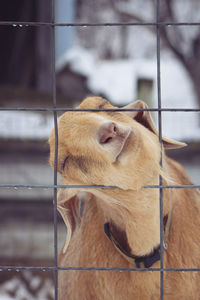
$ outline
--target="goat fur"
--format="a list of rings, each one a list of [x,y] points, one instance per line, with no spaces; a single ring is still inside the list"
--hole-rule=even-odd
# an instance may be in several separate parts
[[[100,112],[67,112],[61,117],[58,127],[58,170],[61,174],[63,184],[116,186],[116,189],[91,188],[61,189],[58,194],[58,208],[67,227],[67,239],[59,256],[59,267],[99,267],[134,268],[131,264],[118,253],[104,233],[104,224],[111,221],[126,234],[127,240],[133,254],[140,256],[150,253],[154,247],[160,244],[160,190],[156,188],[142,188],[146,185],[158,185],[160,176],[164,185],[175,184],[185,185],[192,184],[182,166],[166,156],[164,148],[179,148],[185,144],[163,138],[162,157],[162,169],[159,164],[161,152],[157,131],[148,111]],[[60,270],[59,274],[58,287],[59,300],[103,300],[160,299],[160,271],[106,271]],[[168,249],[164,251],[164,268],[200,268],[200,237],[199,233],[200,223],[199,213],[200,207],[200,193],[198,189],[178,188],[165,188],[163,192],[163,216],[173,212],[170,232],[168,238]],[[200,273],[192,271],[183,272],[179,271],[164,271],[164,299],[170,300],[187,299],[193,300],[200,299]],[[107,121],[116,123],[121,132],[131,127],[132,133],[126,148],[114,162],[117,144],[111,141],[110,145],[99,145],[97,135],[99,128]],[[108,109],[116,108],[100,97],[89,97],[83,101],[78,108],[93,109],[103,108]],[[53,130],[50,139],[50,165],[54,167],[55,143],[55,136]],[[136,101],[123,109],[142,108],[148,108],[142,101]],[[82,216],[79,207],[84,196],[84,208]],[[157,261],[151,268],[160,268],[160,261]]]

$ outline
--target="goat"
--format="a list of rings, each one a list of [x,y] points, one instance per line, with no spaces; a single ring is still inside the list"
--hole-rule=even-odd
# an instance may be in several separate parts
[[[62,178],[62,185],[76,185],[76,188],[60,189],[58,193],[58,208],[67,227],[67,238],[59,257],[59,267],[126,268],[138,268],[134,270],[121,272],[117,270],[60,270],[58,280],[58,294],[60,300],[99,300],[160,299],[160,191],[158,187],[161,177],[163,185],[188,185],[192,184],[181,165],[166,156],[165,149],[184,147],[184,143],[162,138],[162,148],[159,142],[158,133],[145,103],[141,101],[134,102],[124,107],[119,111],[111,111],[117,107],[113,107],[107,100],[99,97],[87,97],[77,109],[87,109],[91,111],[70,111],[63,114],[59,120],[58,129],[58,161],[57,168]],[[163,188],[163,250],[164,269],[177,268],[200,268],[200,214],[200,195],[199,190],[186,188]],[[200,299],[200,273],[192,271],[185,272],[164,270],[164,299],[172,300],[185,299]],[[53,130],[50,137],[50,165],[54,167],[55,145],[55,135]],[[152,272],[145,270],[149,268],[157,269]],[[162,152],[162,167],[159,165]],[[95,109],[106,110],[96,112]],[[95,187],[89,189],[90,184]],[[82,207],[84,197],[84,209]],[[105,188],[109,186],[116,188]]]

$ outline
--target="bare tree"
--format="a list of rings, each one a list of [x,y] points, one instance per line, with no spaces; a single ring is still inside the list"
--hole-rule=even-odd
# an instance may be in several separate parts
[[[178,25],[168,26],[164,25],[160,27],[161,37],[164,46],[168,48],[181,63],[187,72],[193,84],[193,85],[199,107],[200,105],[200,25],[192,26],[191,25],[183,26]],[[162,0],[160,10],[160,22],[176,23],[179,22],[196,22],[200,20],[200,2],[196,0],[185,1],[177,0]],[[133,0],[131,5],[131,1],[123,0],[115,1],[117,0],[110,0],[110,4],[121,22],[125,20],[129,22],[146,22],[150,21],[141,13],[138,13],[138,11],[134,11]],[[154,15],[151,21],[156,19],[156,8],[157,1],[153,0],[148,0]],[[145,27],[148,28],[152,31],[152,27]]]
[[[79,13],[77,18],[81,21],[94,22],[107,22],[111,21],[118,22],[156,22],[157,4],[157,0],[148,0],[144,1],[136,0],[101,0],[97,1],[89,0],[85,1],[81,0],[77,0]],[[171,51],[186,70],[193,84],[198,104],[200,107],[200,26],[177,26],[179,25],[168,26],[162,25],[160,27],[162,46]],[[79,35],[82,39],[82,45],[91,48],[95,48],[102,58],[124,58],[132,54],[127,52],[126,44],[128,41],[128,30],[132,30],[127,26],[123,27],[101,28],[92,28],[86,31],[84,36],[83,31]],[[200,19],[200,0],[162,0],[160,3],[160,22],[176,23],[177,22],[198,22]],[[155,35],[156,30],[156,26],[142,26],[145,28]]]

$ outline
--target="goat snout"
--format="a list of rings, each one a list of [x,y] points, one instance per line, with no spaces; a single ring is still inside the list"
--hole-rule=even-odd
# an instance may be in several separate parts
[[[130,127],[115,123],[115,122],[108,121],[100,125],[98,132],[98,140],[99,144],[106,152],[112,162],[115,162],[119,157],[119,156],[127,146],[128,139],[132,131]]]
[[[117,135],[117,125],[113,122],[107,122],[100,126],[98,133],[99,141],[100,144],[107,144],[111,142]]]

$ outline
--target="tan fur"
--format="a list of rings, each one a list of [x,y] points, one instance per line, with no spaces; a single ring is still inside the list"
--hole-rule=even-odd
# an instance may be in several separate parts
[[[67,240],[59,256],[59,266],[66,267],[119,267],[126,268],[133,267],[115,248],[107,238],[104,232],[104,223],[111,221],[125,233],[132,253],[139,256],[149,254],[154,248],[160,244],[160,224],[159,189],[142,188],[146,185],[159,185],[159,175],[163,176],[163,184],[192,184],[181,166],[166,156],[163,149],[163,164],[162,171],[159,165],[161,151],[156,129],[150,116],[149,112],[134,112],[67,112],[61,117],[58,127],[58,169],[61,174],[63,184],[117,186],[117,189],[90,188],[60,189],[58,199],[58,208],[62,215],[68,229]],[[87,271],[79,270],[65,271],[61,270],[59,274],[59,300],[99,300],[160,299],[160,272],[121,271]],[[168,249],[164,251],[164,268],[200,268],[200,237],[199,233],[200,223],[199,213],[200,207],[200,192],[195,189],[163,189],[163,215],[169,214],[173,211],[171,227],[168,238]],[[200,273],[196,272],[164,271],[164,299],[172,300],[185,299],[200,299]],[[117,124],[117,135],[124,137],[127,133],[132,132],[119,156],[120,142],[113,140],[105,145],[100,144],[98,137],[100,130],[108,121]],[[96,108],[105,109],[114,107],[101,97],[91,97],[84,100],[79,107],[87,109]],[[50,165],[54,167],[55,139],[53,131],[50,137]],[[163,138],[163,145],[167,148],[177,148],[185,145]],[[147,108],[143,102],[138,101],[124,108]],[[80,203],[84,195],[85,203],[82,218],[80,214]],[[151,267],[160,268],[160,260]]]

